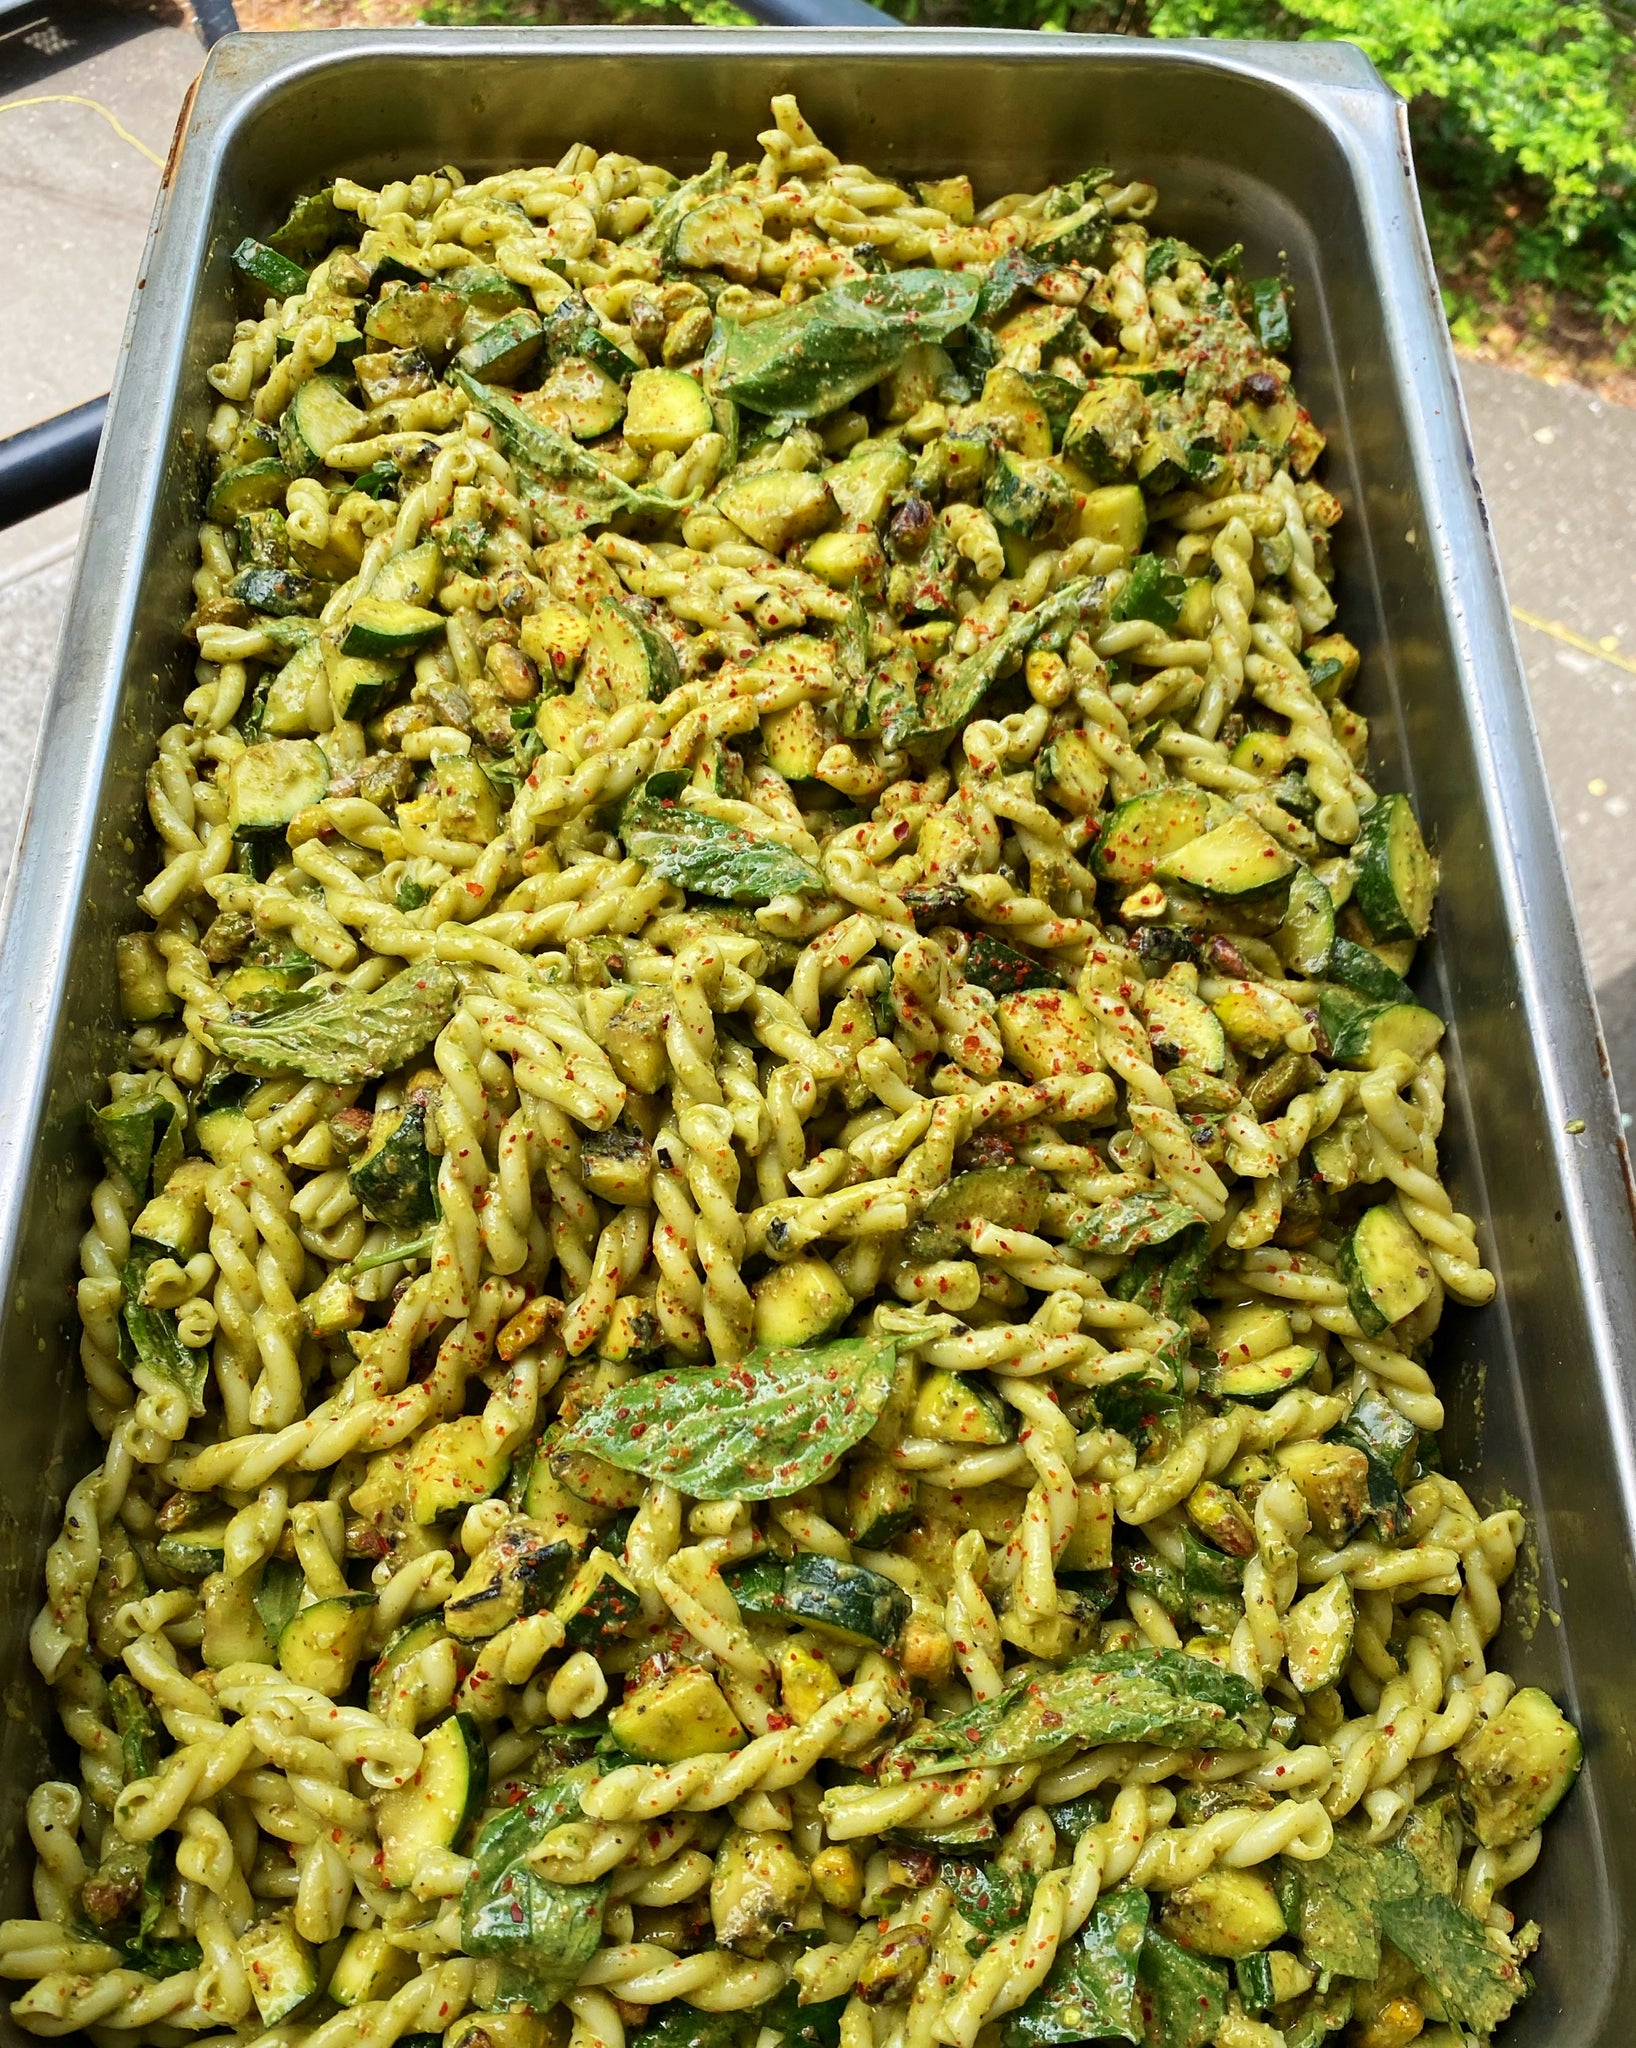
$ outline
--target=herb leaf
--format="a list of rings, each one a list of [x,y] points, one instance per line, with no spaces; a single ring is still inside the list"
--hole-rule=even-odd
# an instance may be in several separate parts
[[[562,1886],[540,1877],[527,1860],[528,1852],[555,1828],[580,1817],[580,1785],[591,1773],[588,1769],[551,1782],[522,1805],[502,1813],[484,1827],[475,1845],[473,1869],[462,1896],[462,1947],[470,1954],[494,1958],[504,1964],[495,2003],[502,2009],[521,2005],[543,2014],[571,1988],[600,1942],[609,1882]]]
[[[912,740],[945,739],[972,715],[988,689],[1037,643],[1077,622],[1087,605],[1083,602],[1102,587],[1097,580],[1081,578],[1068,582],[1033,609],[1017,615],[1001,632],[964,660],[946,685],[927,684],[916,702],[900,701],[886,711],[883,728],[886,744],[894,748]]]
[[[1048,2048],[1051,2044],[1109,2038],[1134,2043],[1141,2041],[1136,2005],[1138,1965],[1149,1920],[1150,1901],[1146,1891],[1125,1887],[1104,1894],[1076,1941],[1062,1950],[1046,1980],[1004,2028],[1005,2048]]]
[[[457,367],[450,372],[451,380],[495,424],[497,440],[518,474],[519,496],[560,538],[603,524],[622,512],[643,512],[665,516],[695,502],[698,494],[676,499],[627,485],[575,442],[534,418],[509,397]]]
[[[142,1366],[179,1387],[187,1397],[189,1413],[196,1417],[204,1412],[203,1394],[210,1367],[209,1350],[191,1350],[181,1342],[174,1313],[145,1304],[141,1297],[148,1268],[161,1253],[157,1252],[135,1254],[124,1269],[121,1278],[124,1295],[122,1315],[127,1335]]]
[[[223,1057],[243,1071],[270,1076],[300,1075],[342,1087],[380,1076],[401,1065],[433,1039],[453,1013],[460,989],[454,974],[439,962],[429,960],[398,973],[372,993],[346,989],[296,1001],[264,1017],[233,1015],[209,1025],[210,1033]]]
[[[1025,1674],[999,1695],[962,1713],[922,1725],[896,1746],[882,1765],[882,1779],[925,1776],[951,1768],[1003,1766],[1042,1758],[1072,1740],[1092,1745],[1136,1740],[1177,1748],[1245,1749],[1265,1742],[1272,1712],[1250,1683],[1202,1659],[1172,1650],[1133,1649],[1081,1656],[1058,1670]]]
[[[839,408],[880,380],[917,344],[941,342],[971,319],[980,296],[980,281],[969,273],[916,269],[849,280],[777,314],[741,326],[718,320],[705,360],[707,388],[757,413],[812,418]]]
[[[1186,585],[1184,577],[1154,554],[1139,555],[1132,565],[1128,580],[1111,607],[1111,618],[1117,622],[1139,619],[1149,621],[1167,629],[1177,622]]]
[[[1119,1255],[1164,1243],[1200,1221],[1197,1211],[1166,1191],[1116,1197],[1099,1204],[1071,1231],[1071,1244],[1097,1253]]]
[[[1201,2048],[1215,2039],[1225,2017],[1228,1982],[1226,1966],[1193,1953],[1150,1928],[1143,1943],[1138,1963],[1138,2002],[1146,2048]]]
[[[108,1166],[125,1176],[138,1198],[161,1188],[184,1154],[182,1119],[174,1103],[157,1091],[147,1094],[126,1097],[90,1111],[91,1130]]]
[[[870,1431],[884,1410],[892,1384],[897,1349],[893,1339],[853,1338],[810,1347],[758,1347],[735,1365],[654,1372],[612,1391],[576,1419],[564,1436],[564,1446],[591,1452],[620,1468],[671,1484],[695,1499],[773,1499],[826,1480],[845,1454]]]
[[[672,771],[650,777],[625,803],[620,830],[629,853],[667,880],[693,892],[742,904],[765,904],[780,894],[822,894],[826,886],[820,870],[776,840],[759,836],[679,803],[679,794],[692,780],[686,772]]]
[[[947,1860],[941,1867],[940,1880],[953,1891],[958,1913],[980,1933],[990,1937],[1026,1919],[1037,1882],[1030,1873],[1010,1870],[995,1862]]]

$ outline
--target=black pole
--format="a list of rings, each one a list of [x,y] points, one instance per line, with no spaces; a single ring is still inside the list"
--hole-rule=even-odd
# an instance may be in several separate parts
[[[867,4],[867,0],[740,0],[747,12],[765,24],[795,27],[849,27],[897,25],[893,17],[880,8]]]
[[[15,525],[56,504],[82,493],[89,485],[108,404],[105,395],[0,441],[0,527]]]
[[[233,0],[192,0],[193,14],[202,41],[207,49],[225,36],[239,31]]]

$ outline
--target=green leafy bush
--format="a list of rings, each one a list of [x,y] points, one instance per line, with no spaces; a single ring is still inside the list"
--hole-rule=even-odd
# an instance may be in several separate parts
[[[1636,356],[1636,34],[1632,16],[1604,0],[878,0],[904,21],[1179,36],[1349,40],[1362,48],[1408,101],[1429,226],[1457,335],[1472,341],[1479,298],[1489,309],[1529,286],[1574,297],[1597,316],[1622,356]],[[707,23],[743,19],[730,0],[431,0],[422,17],[429,20],[690,19]]]

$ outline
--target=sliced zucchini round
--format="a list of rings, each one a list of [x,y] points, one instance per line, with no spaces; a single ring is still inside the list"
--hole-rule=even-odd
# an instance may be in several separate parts
[[[496,321],[456,354],[457,366],[484,384],[511,387],[531,367],[543,344],[543,329],[539,314],[523,306]]]
[[[1415,999],[1411,990],[1398,973],[1374,949],[1337,937],[1322,970],[1331,979],[1352,990],[1372,1003],[1413,1005]]]
[[[222,1521],[161,1535],[156,1545],[156,1552],[159,1563],[179,1578],[197,1582],[224,1569],[226,1522]]]
[[[369,594],[355,602],[342,631],[341,652],[345,655],[383,659],[412,653],[445,627],[444,616],[417,605],[393,601]]]
[[[302,739],[272,739],[257,742],[235,757],[228,775],[229,819],[234,832],[282,832],[300,811],[323,801],[332,778],[328,759],[315,741]]]
[[[683,453],[703,435],[715,431],[715,419],[709,401],[697,380],[683,372],[659,369],[638,370],[630,380],[623,437],[642,454]]]
[[[1210,900],[1231,901],[1260,898],[1288,883],[1299,864],[1254,818],[1242,813],[1161,858],[1155,872],[1161,883],[1176,884]]]
[[[784,1565],[776,1559],[760,1557],[722,1572],[722,1579],[741,1612],[762,1616],[778,1615],[783,1612]]]
[[[1351,1013],[1330,1036],[1334,1059],[1339,1065],[1372,1070],[1401,1054],[1418,1066],[1439,1044],[1446,1030],[1441,1018],[1413,1002],[1366,1006]]]
[[[436,594],[442,574],[443,563],[441,551],[435,541],[428,540],[392,556],[374,576],[367,593],[371,598],[421,607],[430,606]]]
[[[382,1717],[403,1683],[408,1666],[421,1653],[447,1636],[440,1609],[407,1621],[388,1639],[370,1673],[368,1697],[370,1712]]]
[[[1392,1201],[1368,1209],[1340,1246],[1337,1262],[1339,1274],[1346,1286],[1352,1314],[1366,1335],[1376,1335],[1409,1315],[1431,1295],[1434,1277],[1426,1247]]]
[[[1100,878],[1123,885],[1135,885],[1151,880],[1162,861],[1205,834],[1210,814],[1209,798],[1201,791],[1191,787],[1167,787],[1128,799],[1110,814],[1094,852],[1091,864]]]
[[[1344,1574],[1339,1574],[1293,1604],[1284,1617],[1288,1667],[1292,1683],[1305,1696],[1339,1682],[1351,1657],[1355,1627],[1355,1607],[1351,1587]]]
[[[408,1784],[377,1799],[376,1812],[386,1883],[397,1890],[409,1886],[427,1852],[454,1847],[466,1826],[480,1814],[488,1791],[488,1758],[481,1728],[472,1716],[455,1712],[436,1725],[424,1739],[420,1766]]]
[[[367,425],[367,415],[350,402],[338,380],[315,376],[299,387],[279,422],[280,453],[286,468],[294,476],[308,476],[322,466],[334,448],[356,438]]]
[[[889,1649],[898,1640],[913,1610],[909,1596],[890,1580],[866,1568],[814,1553],[801,1553],[786,1570],[783,1594],[784,1612],[789,1618],[851,1643]]]
[[[283,504],[290,479],[283,462],[275,456],[267,455],[224,471],[212,488],[207,501],[206,516],[217,524],[230,524],[243,515]]]
[[[1012,1442],[1014,1435],[1005,1406],[980,1377],[935,1369],[924,1376],[916,1396],[911,1427],[914,1435],[949,1444],[992,1447]]]
[[[1319,1361],[1320,1353],[1314,1348],[1298,1344],[1290,1344],[1259,1358],[1224,1365],[1210,1377],[1211,1391],[1221,1398],[1260,1407],[1272,1405],[1286,1392],[1309,1377]]]
[[[1271,941],[1282,960],[1298,975],[1311,978],[1325,974],[1335,937],[1335,916],[1333,900],[1322,879],[1302,863],[1291,876],[1287,909]]]
[[[322,1599],[300,1610],[284,1630],[278,1644],[279,1665],[297,1684],[309,1686],[334,1700],[345,1693],[366,1643],[375,1601],[371,1594],[346,1594]]]
[[[1395,792],[1380,798],[1365,815],[1353,853],[1356,872],[1355,899],[1375,936],[1385,939],[1422,939],[1429,928],[1438,882],[1438,867],[1428,850],[1408,798]]]
[[[309,282],[309,273],[299,265],[269,246],[251,237],[246,237],[234,250],[232,260],[234,266],[247,281],[280,298],[289,298],[305,292]]]

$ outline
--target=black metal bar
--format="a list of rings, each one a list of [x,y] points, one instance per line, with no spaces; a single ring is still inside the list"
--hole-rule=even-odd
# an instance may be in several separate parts
[[[0,441],[0,527],[12,526],[85,491],[89,484],[108,405],[105,395]]]
[[[206,48],[210,48],[224,36],[239,32],[233,0],[192,0],[192,8],[200,37]]]
[[[840,27],[898,25],[892,16],[864,0],[740,0],[746,10],[758,20],[771,25],[798,27]]]

